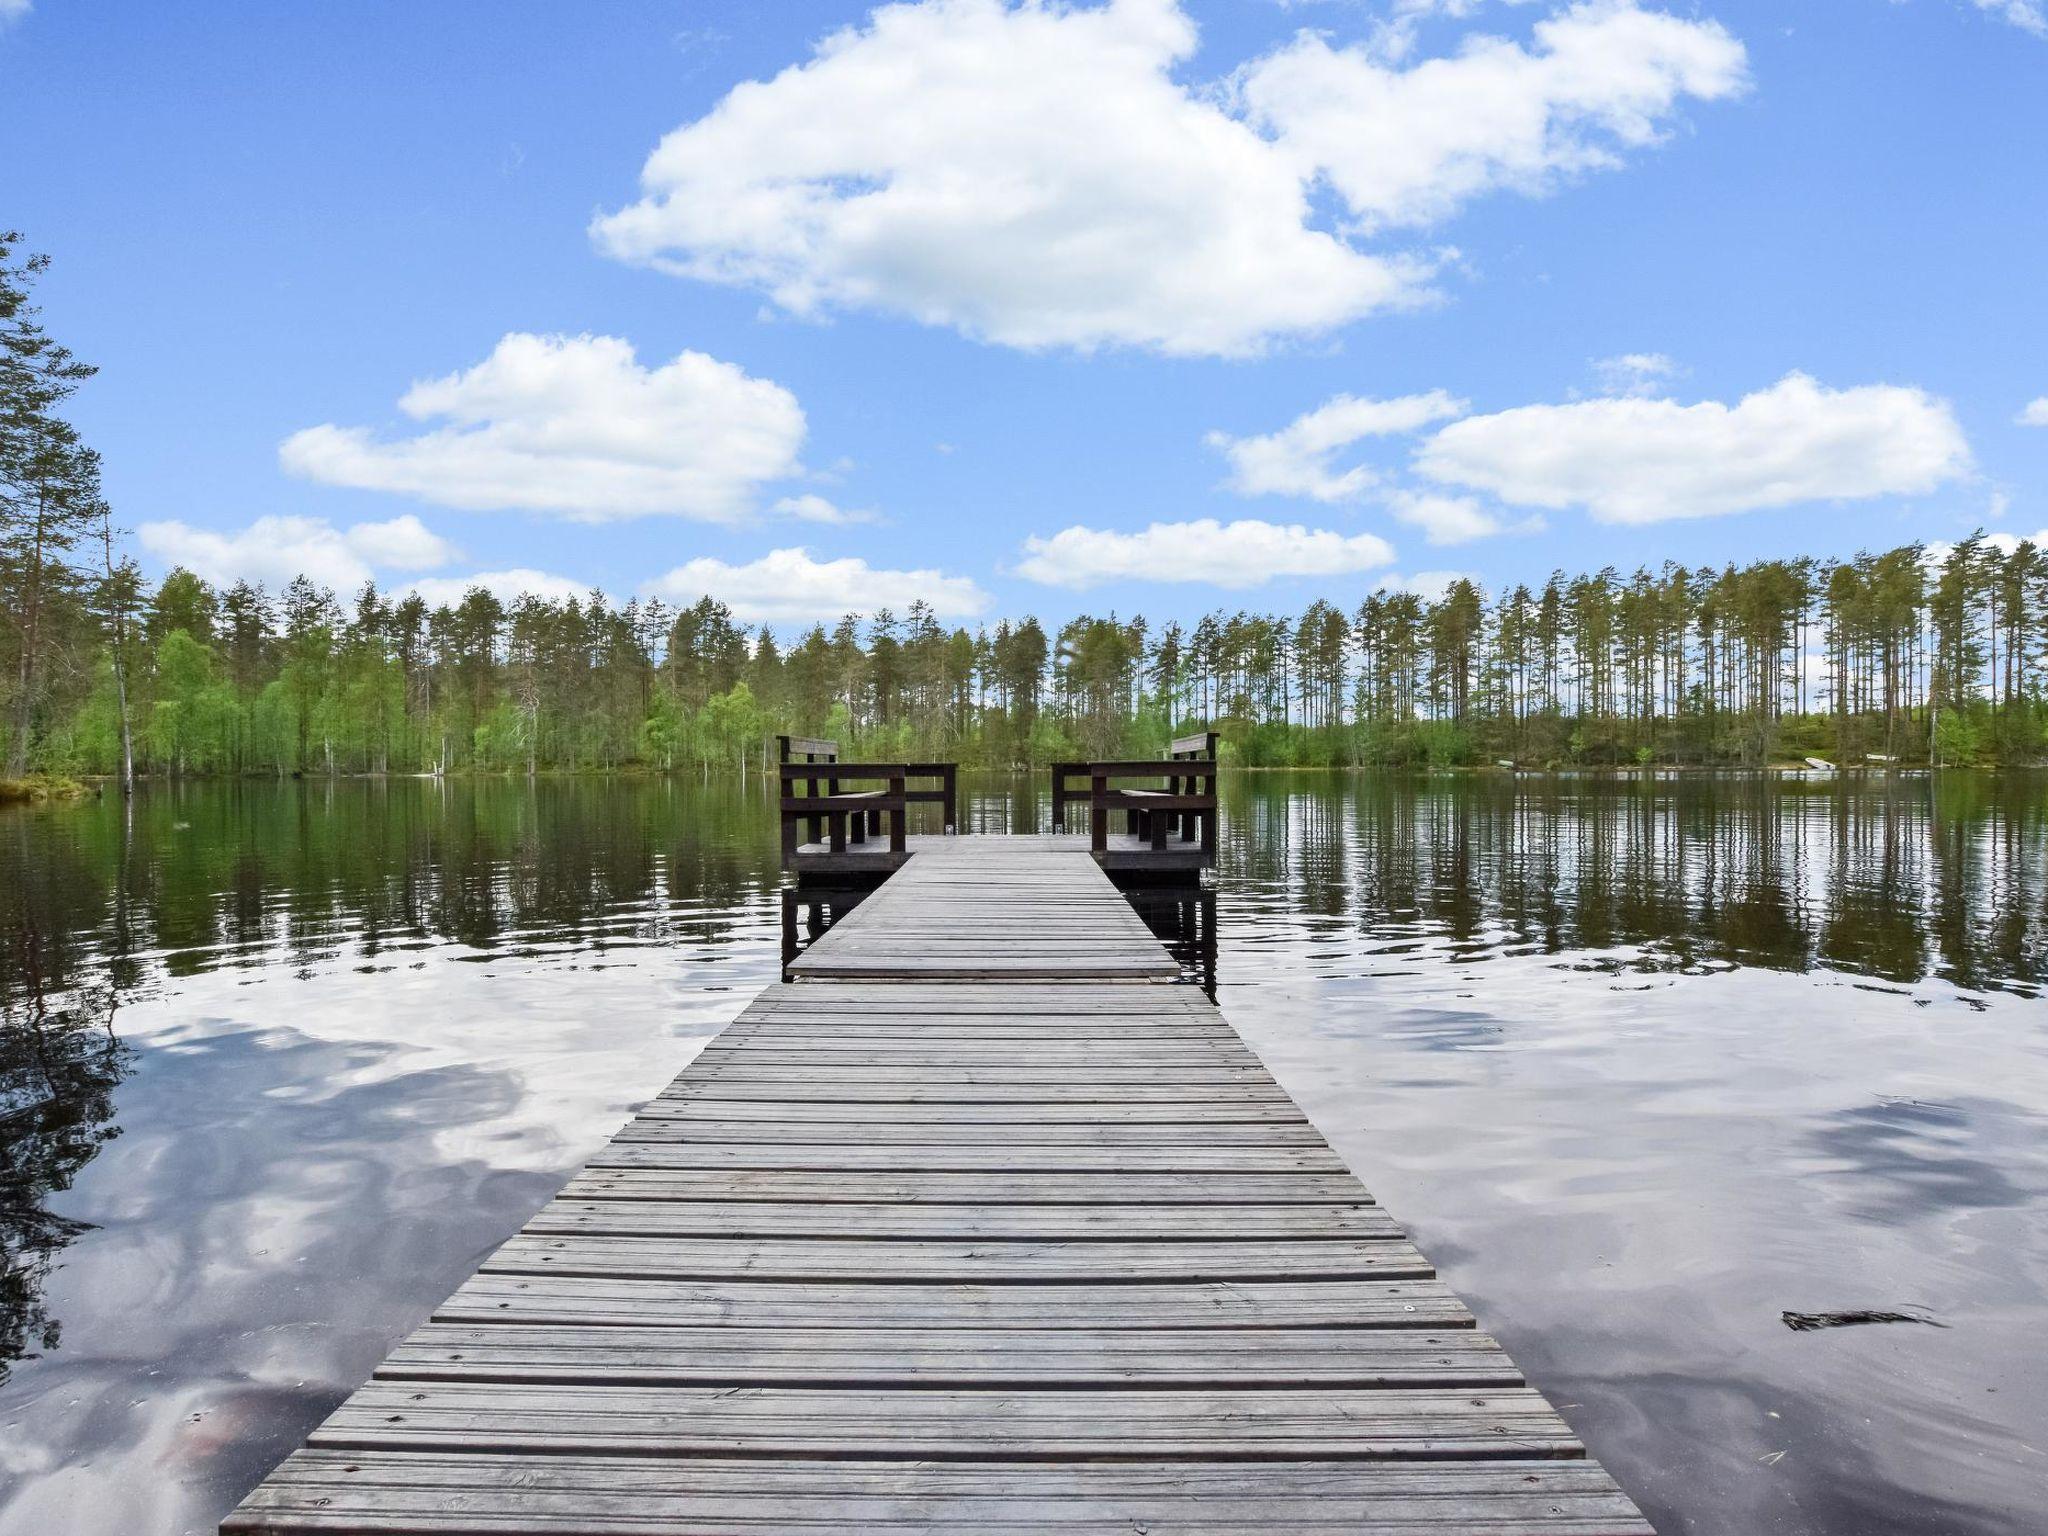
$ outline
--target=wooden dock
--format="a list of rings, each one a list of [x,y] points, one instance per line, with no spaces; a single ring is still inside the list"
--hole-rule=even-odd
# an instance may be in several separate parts
[[[1180,970],[1091,859],[1084,839],[1051,835],[929,839],[919,854],[786,968],[792,981],[1121,981],[1173,983]]]
[[[1651,1528],[1345,1166],[1214,1007],[1171,964],[1086,851],[1054,838],[937,838],[812,947],[409,1338],[224,1522],[224,1532],[701,1536],[774,1533],[1226,1533],[1638,1536]]]

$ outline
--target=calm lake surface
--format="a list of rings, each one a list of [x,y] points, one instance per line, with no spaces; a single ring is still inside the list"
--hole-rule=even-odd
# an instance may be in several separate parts
[[[1269,775],[1228,779],[1213,912],[1159,907],[1161,933],[1213,922],[1214,956],[1183,944],[1184,961],[1335,1144],[1666,1533],[2040,1532],[2048,1499],[2048,780],[2013,776],[1829,783],[1730,778],[1642,782]],[[204,1532],[779,969],[784,918],[771,800],[750,785],[674,782],[230,784],[154,788],[136,800],[0,812],[0,1533]],[[974,829],[1036,829],[1047,814],[1037,780],[987,779],[962,786]],[[1792,1332],[1780,1314],[1861,1308],[1914,1313],[1936,1321]]]

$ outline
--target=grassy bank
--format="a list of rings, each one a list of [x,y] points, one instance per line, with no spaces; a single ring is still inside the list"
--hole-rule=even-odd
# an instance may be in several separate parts
[[[84,798],[96,792],[92,787],[76,779],[61,775],[37,773],[20,778],[0,779],[0,803]]]

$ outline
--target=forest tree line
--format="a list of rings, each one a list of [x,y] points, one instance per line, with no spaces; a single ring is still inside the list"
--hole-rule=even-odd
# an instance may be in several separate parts
[[[1914,546],[1846,561],[1767,561],[1715,570],[1562,575],[1490,596],[1462,579],[1436,597],[1377,591],[1350,608],[1318,600],[1296,615],[1219,611],[1192,625],[1084,615],[1049,630],[1034,618],[949,629],[921,603],[791,634],[741,624],[712,597],[680,609],[650,600],[501,598],[480,587],[446,607],[365,587],[346,601],[302,577],[274,595],[246,581],[218,590],[184,569],[143,590],[120,560],[71,564],[46,541],[42,574],[32,585],[6,569],[12,761],[59,773],[115,773],[127,714],[138,768],[157,775],[666,769],[757,764],[774,731],[833,736],[869,760],[948,760],[999,767],[1078,757],[1157,754],[1169,736],[1212,723],[1244,765],[1762,764],[1791,754],[1955,765],[2038,760],[2048,725],[2048,564],[2034,548],[1971,537],[1936,559]]]
[[[0,233],[0,703],[7,773],[279,774],[745,767],[777,730],[834,737],[865,758],[1014,766],[1065,758],[1155,754],[1173,734],[1212,724],[1243,765],[1760,764],[1788,754],[1955,764],[2038,761],[2048,738],[2048,560],[2031,544],[1976,535],[1941,551],[1911,545],[1845,560],[1769,560],[1722,568],[1564,574],[1490,594],[1461,578],[1433,597],[1396,589],[1282,614],[1215,612],[1192,624],[1085,615],[1049,629],[1034,618],[949,629],[922,603],[783,633],[741,623],[718,601],[503,598],[480,586],[449,606],[368,586],[342,597],[301,576],[273,594],[246,580],[218,587],[176,568],[151,587],[119,543],[94,454],[61,409],[92,370],[44,333],[30,291],[44,264]]]

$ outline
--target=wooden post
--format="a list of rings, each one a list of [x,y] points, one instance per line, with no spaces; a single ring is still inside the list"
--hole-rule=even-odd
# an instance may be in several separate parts
[[[957,764],[945,764],[942,774],[943,809],[944,832],[948,835],[955,834],[958,824],[957,783]]]
[[[890,830],[890,852],[899,854],[907,851],[907,831],[906,824],[907,808],[902,798],[906,792],[906,779],[899,771],[888,779],[888,794],[895,799]]]
[[[824,823],[823,818],[812,816],[809,822],[809,840],[813,842],[821,842]],[[819,779],[812,778],[807,781],[807,796],[815,798],[819,795]],[[817,760],[817,753],[806,753],[805,758],[806,762],[814,764]]]
[[[1096,773],[1091,778],[1091,850],[1099,854],[1107,851],[1107,839],[1109,812],[1105,799],[1108,789],[1108,781],[1104,775]]]

